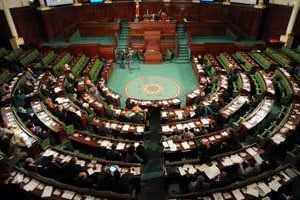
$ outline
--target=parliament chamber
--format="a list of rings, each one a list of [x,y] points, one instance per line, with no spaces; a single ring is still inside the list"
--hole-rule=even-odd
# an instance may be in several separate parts
[[[128,199],[155,200],[166,199],[179,200],[188,199],[211,200],[300,200],[300,17],[299,13],[300,0],[176,0],[167,1],[139,0],[135,1],[119,0],[16,0],[12,1],[0,0],[0,92],[1,96],[0,141],[0,200],[11,200],[66,199],[73,200]]]

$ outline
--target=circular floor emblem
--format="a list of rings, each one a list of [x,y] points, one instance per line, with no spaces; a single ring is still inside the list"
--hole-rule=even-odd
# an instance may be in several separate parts
[[[149,83],[151,84],[146,84],[144,87],[144,92],[150,95],[159,95],[164,91],[164,87],[162,85],[155,83]]]
[[[159,100],[173,98],[177,97],[179,95],[181,88],[177,81],[174,80],[166,77],[160,76],[142,76],[138,78],[130,81],[126,84],[125,89],[125,93],[127,97],[136,98],[136,99],[153,100]]]

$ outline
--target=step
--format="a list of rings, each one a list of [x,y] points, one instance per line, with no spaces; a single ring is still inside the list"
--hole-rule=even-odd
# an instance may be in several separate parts
[[[185,63],[190,63],[190,61],[180,61],[174,60],[171,62],[176,63],[182,64]]]

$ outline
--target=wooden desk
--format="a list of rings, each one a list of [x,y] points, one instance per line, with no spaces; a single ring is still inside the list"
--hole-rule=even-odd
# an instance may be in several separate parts
[[[163,59],[162,57],[162,53],[159,51],[146,51],[144,55],[145,59],[145,63],[148,64],[157,64],[162,63]]]
[[[176,21],[141,21],[139,22],[133,22],[129,23],[130,32],[129,34],[130,36],[129,43],[132,48],[145,50],[145,63],[158,63],[162,62],[162,58],[161,51],[170,48],[176,48]],[[147,50],[155,51],[151,53]]]
[[[162,36],[173,35],[177,34],[176,33],[176,21],[169,21],[171,22],[163,21],[142,21],[138,22],[130,22],[129,24],[130,32],[130,36],[136,36],[140,35],[143,36],[145,31],[160,31]]]

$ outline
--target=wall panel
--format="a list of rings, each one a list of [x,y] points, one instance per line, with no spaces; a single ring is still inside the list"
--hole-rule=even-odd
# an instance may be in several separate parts
[[[38,12],[32,7],[23,7],[19,8],[14,8],[10,9],[18,32],[19,36],[24,38],[25,44],[36,45],[38,45],[41,41],[42,43],[42,33],[41,33],[38,21]]]

